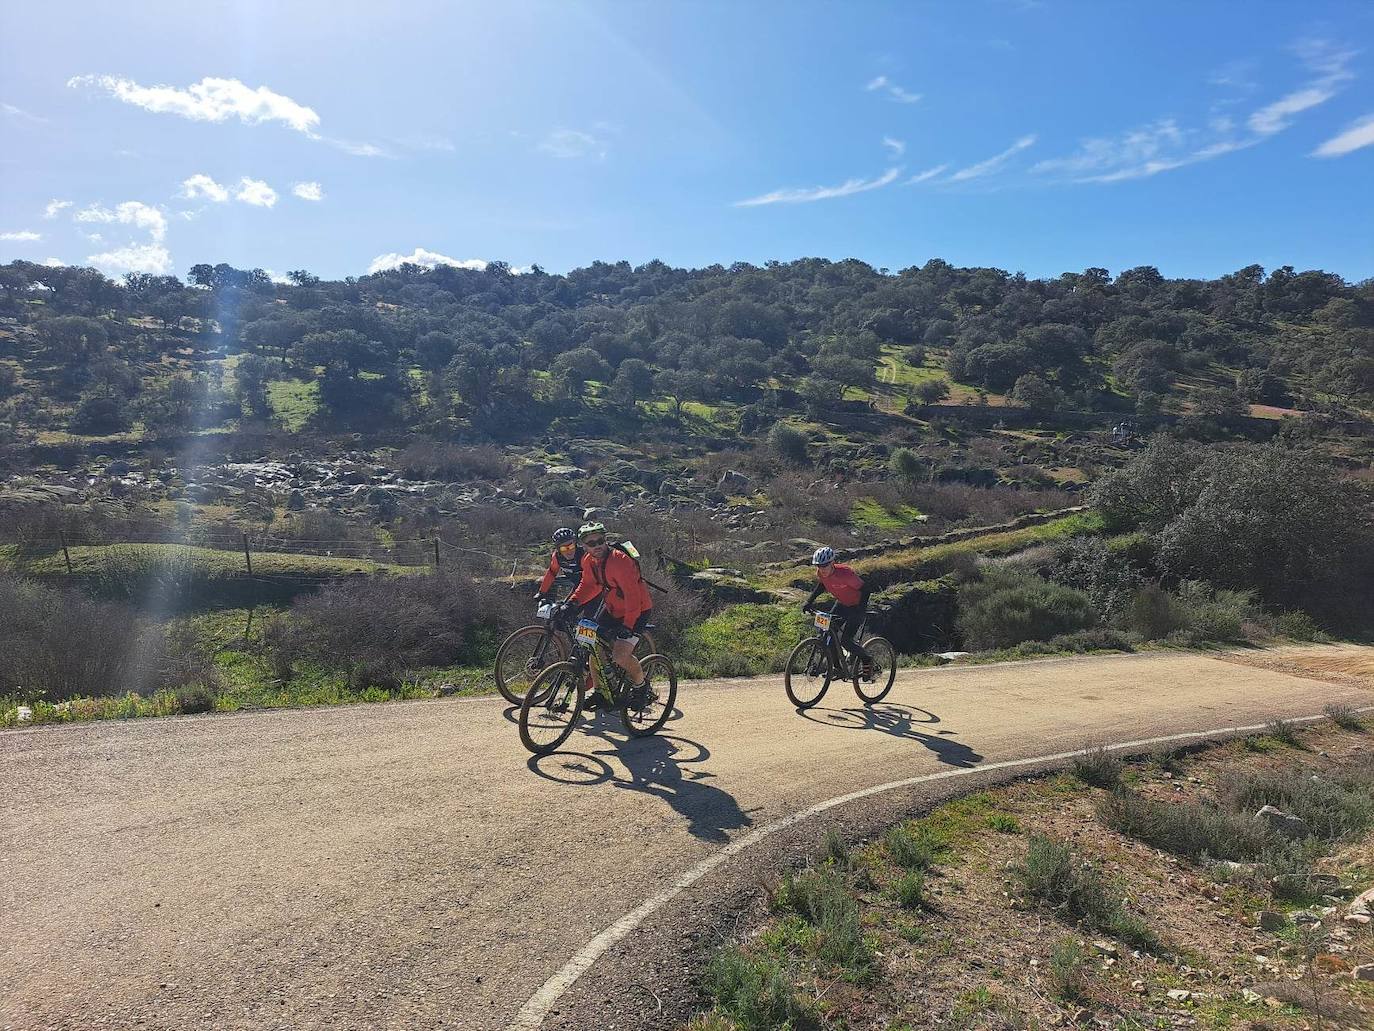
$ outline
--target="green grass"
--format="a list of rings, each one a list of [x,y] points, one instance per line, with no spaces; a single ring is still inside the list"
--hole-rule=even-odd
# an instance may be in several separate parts
[[[296,432],[302,429],[319,410],[319,380],[286,380],[272,380],[267,387],[267,396],[274,417],[289,431]]]
[[[740,676],[782,670],[789,651],[803,635],[810,621],[794,607],[758,604],[737,604],[725,608],[686,630],[678,654],[674,656],[680,677]]]
[[[892,508],[885,507],[872,497],[860,497],[854,501],[851,510],[850,519],[855,528],[879,531],[900,531],[922,520],[922,513],[915,506],[903,505]]]

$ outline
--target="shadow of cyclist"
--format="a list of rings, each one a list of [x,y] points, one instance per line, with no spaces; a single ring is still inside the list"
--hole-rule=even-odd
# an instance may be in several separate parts
[[[942,730],[932,734],[916,729],[916,724],[929,725],[940,724],[940,718],[927,710],[899,705],[885,705],[835,709],[818,707],[800,712],[801,717],[825,727],[855,730],[874,730],[894,736],[915,741],[934,753],[941,763],[961,768],[972,768],[985,758],[969,746],[953,739],[954,731]]]

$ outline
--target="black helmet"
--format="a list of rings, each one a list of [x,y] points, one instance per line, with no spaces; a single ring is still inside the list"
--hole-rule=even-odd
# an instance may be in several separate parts
[[[552,537],[553,543],[560,545],[573,542],[577,539],[576,533],[572,528],[566,527],[561,527],[554,531]]]

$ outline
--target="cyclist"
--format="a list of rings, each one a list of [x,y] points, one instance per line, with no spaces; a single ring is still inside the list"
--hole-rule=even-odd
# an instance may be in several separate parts
[[[609,546],[605,526],[597,521],[580,526],[578,533],[580,544],[585,550],[580,584],[568,599],[570,603],[586,606],[604,596],[605,607],[599,622],[599,633],[612,641],[612,658],[628,675],[634,692],[632,699],[647,689],[643,668],[633,653],[640,633],[651,620],[652,600],[636,559],[623,548]],[[598,708],[600,691],[594,690],[587,694],[587,708]]]
[[[570,593],[576,590],[582,579],[582,562],[585,555],[584,549],[578,544],[576,531],[568,527],[560,527],[553,533],[552,538],[555,547],[547,569],[534,595],[536,601],[554,600],[553,590],[557,581],[561,581],[568,586]]]
[[[850,566],[836,562],[835,550],[827,545],[815,550],[812,560],[817,576],[817,583],[803,606],[803,612],[810,614],[815,611],[815,604],[821,592],[829,592],[836,600],[835,615],[843,620],[841,646],[856,655],[862,663],[862,675],[868,678],[873,677],[873,662],[871,656],[854,638],[864,619],[872,590]]]

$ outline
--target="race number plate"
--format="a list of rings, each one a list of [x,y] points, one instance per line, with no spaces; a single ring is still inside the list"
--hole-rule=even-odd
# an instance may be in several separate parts
[[[815,615],[814,625],[821,630],[829,630],[832,618],[831,614],[822,612]]]
[[[551,618],[553,607],[551,603],[544,603],[539,606],[537,610],[537,618],[544,620]]]
[[[577,625],[576,630],[576,636],[578,643],[585,645],[595,645],[597,638],[597,634],[598,628],[596,623],[589,620],[580,620]]]

